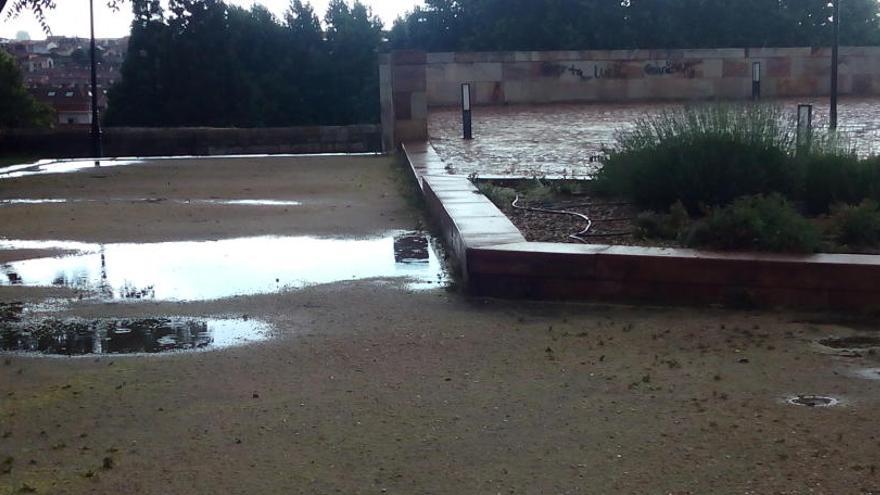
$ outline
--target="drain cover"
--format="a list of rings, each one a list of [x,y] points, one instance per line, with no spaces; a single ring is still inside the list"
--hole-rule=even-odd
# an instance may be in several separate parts
[[[832,397],[814,395],[800,395],[789,398],[787,402],[793,405],[808,407],[831,407],[839,404],[840,400]]]

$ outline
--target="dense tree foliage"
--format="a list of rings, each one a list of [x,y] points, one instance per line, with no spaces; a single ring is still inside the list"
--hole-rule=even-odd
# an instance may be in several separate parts
[[[483,50],[531,50],[736,47],[827,46],[831,41],[832,31],[830,27],[833,10],[828,0],[447,0],[426,0],[426,5],[398,19],[391,33],[391,44],[397,48],[422,48],[430,51]],[[880,3],[876,0],[840,0],[842,9],[841,22],[841,40],[844,45],[880,45]]]
[[[378,122],[378,88],[377,53],[382,40],[382,23],[361,3],[332,0],[322,24],[309,4],[294,0],[284,20],[280,21],[260,5],[248,10],[226,5],[222,0],[171,0],[166,11],[159,0],[134,0],[133,6],[135,14],[127,59],[122,69],[123,81],[112,88],[106,122],[111,125],[156,126],[275,126]]]
[[[13,58],[4,51],[0,49],[0,128],[45,127],[51,125],[53,114],[51,108],[35,100],[27,91],[23,85],[22,75]]]

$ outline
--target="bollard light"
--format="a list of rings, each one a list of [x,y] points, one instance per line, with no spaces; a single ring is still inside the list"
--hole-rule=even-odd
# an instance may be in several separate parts
[[[761,96],[761,62],[753,62],[752,67],[752,98],[755,100],[759,100]]]
[[[472,123],[472,104],[471,85],[468,83],[464,83],[461,88],[462,100],[463,130],[463,136],[465,140],[473,140]]]
[[[809,104],[799,104],[797,111],[797,146],[798,150],[809,148],[811,142],[813,114],[813,105]]]

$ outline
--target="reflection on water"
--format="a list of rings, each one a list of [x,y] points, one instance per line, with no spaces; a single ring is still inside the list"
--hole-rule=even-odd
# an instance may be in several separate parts
[[[0,199],[0,206],[34,205],[47,204],[90,203],[106,204],[111,203],[149,203],[153,204],[164,203],[194,205],[220,205],[243,206],[302,206],[302,202],[286,200],[260,199],[176,199],[152,198],[128,199],[124,198],[94,199],[60,199],[17,198],[13,199]]]
[[[141,163],[141,160],[112,159],[100,159],[100,168],[95,165],[95,160],[91,159],[87,160],[78,160],[41,160],[35,163],[23,164],[0,168],[0,179],[7,179],[54,173],[68,173],[90,169],[99,170],[102,168],[131,165]]]
[[[100,319],[96,320],[43,318],[23,321],[19,319],[0,319],[0,351],[36,353],[51,355],[130,354],[151,354],[180,351],[218,349],[268,339],[269,327],[264,323],[254,320],[188,319],[182,318],[116,319]]]
[[[483,176],[588,176],[596,171],[603,148],[613,146],[617,131],[630,127],[638,119],[652,116],[672,108],[681,107],[685,103],[616,103],[612,104],[564,104],[525,106],[481,107],[474,110],[474,141],[461,140],[461,115],[458,109],[432,110],[429,119],[431,141],[441,158],[454,169],[450,173],[462,175],[477,174]],[[839,106],[841,127],[861,155],[880,153],[880,99],[864,99],[844,98]],[[795,118],[797,103],[812,103],[815,107],[814,119],[817,127],[827,126],[828,104],[827,99],[802,99],[770,102],[781,105]]]
[[[394,232],[381,237],[369,239],[323,239],[307,237],[265,237],[210,241],[102,245],[59,241],[0,241],[0,249],[61,249],[78,251],[77,254],[12,262],[0,265],[0,285],[48,286],[65,287],[95,292],[107,300],[169,300],[186,301],[219,299],[233,296],[276,292],[283,289],[348,280],[378,278],[406,278],[410,289],[427,289],[437,287],[447,281],[444,267],[434,248],[435,244],[426,233]]]

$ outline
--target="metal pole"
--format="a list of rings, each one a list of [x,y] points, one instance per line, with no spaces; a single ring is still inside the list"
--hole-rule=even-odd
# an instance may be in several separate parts
[[[838,126],[838,85],[839,79],[838,75],[839,67],[840,22],[840,0],[834,0],[834,15],[833,24],[834,28],[832,54],[831,83],[830,121],[830,128],[835,130]]]
[[[91,129],[92,151],[96,166],[100,166],[100,159],[102,156],[102,140],[98,109],[97,65],[96,56],[96,46],[94,22],[94,0],[89,0],[90,12],[91,43],[90,47],[91,63]]]
[[[465,82],[462,86],[462,104],[463,126],[463,136],[465,140],[473,140],[472,123],[472,109],[471,85]]]

